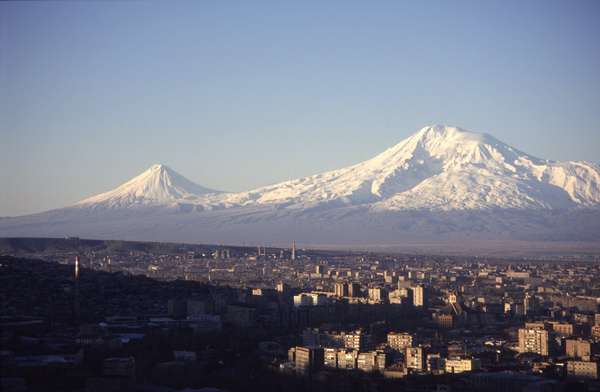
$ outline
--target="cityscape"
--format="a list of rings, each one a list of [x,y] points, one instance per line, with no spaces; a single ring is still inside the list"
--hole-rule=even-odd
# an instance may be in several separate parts
[[[0,0],[0,392],[600,392],[600,0],[274,1],[35,1]]]
[[[50,381],[56,389],[95,391],[132,390],[164,391],[179,390],[243,390],[251,382],[259,390],[306,390],[509,391],[564,391],[597,389],[600,333],[600,313],[598,309],[600,264],[595,259],[555,260],[498,259],[310,250],[291,240],[290,248],[244,247],[104,241],[71,238],[65,239],[3,239],[1,250],[2,349],[2,390],[44,390]]]

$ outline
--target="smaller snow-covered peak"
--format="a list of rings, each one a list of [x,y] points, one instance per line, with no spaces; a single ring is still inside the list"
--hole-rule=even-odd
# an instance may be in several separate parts
[[[141,174],[148,173],[153,173],[158,175],[162,173],[166,173],[168,175],[180,175],[168,166],[164,164],[160,163],[156,163],[151,166],[143,173]]]
[[[131,205],[152,204],[171,204],[179,202],[194,202],[202,195],[219,192],[202,186],[201,186],[187,179],[165,165],[161,164],[154,164],[144,172],[111,191],[94,196],[79,202],[78,205],[87,205],[100,204],[113,207],[115,206],[124,207]]]
[[[147,171],[156,172],[165,172],[176,173],[175,171],[168,166],[164,164],[160,163],[156,163],[151,166],[150,167]]]
[[[155,163],[157,164],[153,164],[149,169],[149,170],[154,171],[159,171],[164,169],[168,169],[168,167],[160,163]]]
[[[151,166],[144,172],[139,177],[143,176],[147,177],[152,176],[157,176],[157,178],[161,178],[163,180],[168,180],[172,177],[183,177],[168,166],[161,163],[156,163]],[[202,192],[205,193],[207,192]]]

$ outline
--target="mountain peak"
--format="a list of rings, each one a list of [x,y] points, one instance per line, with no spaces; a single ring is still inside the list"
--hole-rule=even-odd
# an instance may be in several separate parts
[[[403,167],[410,163],[428,162],[436,165],[452,161],[466,163],[474,160],[480,161],[483,150],[498,147],[507,150],[511,149],[488,134],[471,132],[461,128],[446,125],[436,124],[421,128],[420,130],[368,161],[369,166],[378,166],[388,168],[393,167]]]
[[[179,175],[177,172],[168,166],[164,164],[160,163],[156,163],[149,167],[146,171],[141,174],[146,173],[153,175],[163,175],[163,174],[167,176],[175,175],[175,176]]]
[[[135,178],[143,179],[145,181],[156,181],[165,183],[166,186],[172,177],[180,176],[179,174],[169,167],[161,163],[156,163],[151,166]]]
[[[431,124],[420,129],[416,134],[437,134],[460,133],[474,133],[463,129],[459,127],[452,126],[444,124]]]
[[[167,171],[174,171],[166,165],[165,165],[161,163],[157,163],[150,166],[151,167],[147,170],[154,172]]]
[[[155,163],[157,164],[153,164],[149,169],[149,170],[156,171],[162,170],[162,169],[167,167],[161,163]]]
[[[218,193],[220,192],[199,185],[189,180],[163,164],[158,163],[153,165],[141,174],[128,181],[111,191],[80,201],[78,205],[100,204],[113,207],[118,206],[157,204],[169,204],[181,202],[194,202],[202,195],[212,193]]]
[[[411,137],[408,139],[416,139],[423,142],[440,141],[440,140],[446,143],[464,143],[468,142],[473,143],[498,143],[498,141],[490,135],[486,133],[478,133],[469,131],[462,128],[439,124],[423,127]]]

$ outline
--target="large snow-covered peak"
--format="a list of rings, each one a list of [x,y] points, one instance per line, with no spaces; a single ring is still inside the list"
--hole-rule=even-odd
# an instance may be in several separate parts
[[[312,208],[320,205],[330,207],[353,205],[368,205],[378,210],[397,210],[418,209],[451,210],[509,208],[570,208],[576,206],[598,206],[600,202],[600,174],[597,168],[584,162],[553,162],[537,158],[516,149],[485,133],[477,133],[446,125],[434,125],[425,127],[373,158],[349,167],[228,196],[225,204],[251,205],[256,204],[282,204],[296,208]]]
[[[385,151],[371,160],[371,163],[377,165],[392,160],[396,162],[402,162],[414,159],[419,160],[427,159],[441,161],[445,164],[454,165],[495,162],[495,164],[522,156],[528,155],[507,145],[488,134],[471,132],[457,127],[442,125],[431,125],[423,128],[411,136]],[[539,161],[539,159],[528,156],[532,160]]]
[[[425,126],[411,136],[411,138],[422,140],[431,140],[442,139],[446,141],[451,140],[459,142],[481,142],[487,138],[491,138],[489,134],[472,132],[459,127],[440,124],[435,124],[433,125]]]
[[[405,139],[371,159],[357,165],[353,171],[364,174],[371,180],[371,190],[374,195],[384,198],[407,191],[426,180],[447,171],[466,171],[476,167],[482,170],[492,172],[506,172],[505,166],[507,161],[512,161],[525,154],[501,142],[489,135],[471,132],[460,128],[443,125],[431,125],[423,128],[411,136]],[[531,160],[537,162],[537,158],[527,157]]]
[[[201,186],[189,180],[176,172],[167,166],[162,164],[154,164],[144,172],[123,184],[113,190],[83,200],[76,204],[80,206],[98,205],[102,205],[110,207],[126,207],[134,205],[171,204],[181,202],[195,202],[203,195],[219,192],[202,186]]]
[[[441,209],[445,210],[462,209],[516,208],[569,208],[575,206],[591,207],[600,205],[600,173],[596,166],[583,162],[555,162],[537,158],[512,147],[485,133],[474,133],[460,128],[441,125],[426,126],[406,139],[364,164],[374,168],[380,168],[381,175],[372,183],[375,193],[386,197],[376,207],[386,209]]]
[[[420,145],[423,147],[434,148],[443,146],[446,148],[453,148],[458,145],[465,144],[473,145],[488,142],[494,142],[498,141],[486,133],[476,133],[458,127],[436,124],[435,125],[425,126],[410,136],[391,148],[391,149],[405,145],[410,146]]]

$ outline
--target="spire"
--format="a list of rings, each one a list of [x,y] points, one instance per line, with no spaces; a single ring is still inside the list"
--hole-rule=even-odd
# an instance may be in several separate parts
[[[78,255],[75,257],[74,274],[74,307],[73,311],[74,321],[77,325],[79,323],[80,309],[79,286],[80,264],[80,258]]]
[[[79,256],[76,256],[75,259],[74,269],[74,273],[75,281],[79,281],[80,267],[80,260]]]
[[[296,244],[294,239],[292,242],[291,256],[291,260],[295,260],[296,258]]]

